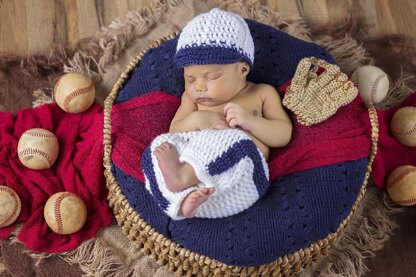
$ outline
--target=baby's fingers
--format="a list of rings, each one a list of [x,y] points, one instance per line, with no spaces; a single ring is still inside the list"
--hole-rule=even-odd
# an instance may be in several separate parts
[[[233,103],[229,102],[231,103],[227,103],[224,107],[224,115],[228,115],[231,111],[235,111],[239,109],[240,108],[242,108],[237,104]]]
[[[231,122],[229,121],[232,120],[234,118],[238,117],[238,116],[237,112],[232,110],[233,111],[230,111],[227,113],[225,118],[227,122]]]
[[[213,127],[215,128],[212,129],[217,130],[222,130],[230,128],[228,127],[230,126],[220,124]]]
[[[213,129],[220,130],[224,129],[228,129],[229,128],[228,124],[225,121],[221,121],[219,122],[215,124],[214,123]]]
[[[235,128],[240,126],[240,123],[238,119],[236,118],[232,118],[228,123],[231,128]]]

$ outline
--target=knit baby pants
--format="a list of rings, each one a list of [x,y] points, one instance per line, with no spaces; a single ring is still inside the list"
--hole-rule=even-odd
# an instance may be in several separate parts
[[[230,216],[238,213],[248,208],[265,193],[269,184],[269,173],[267,163],[263,155],[249,136],[241,130],[235,129],[227,129],[223,130],[206,130],[163,134],[155,138],[144,154],[142,160],[142,166],[145,177],[146,189],[150,192],[160,208],[168,214],[172,219],[177,220],[185,218],[180,214],[181,203],[189,193],[202,187],[215,187],[215,192],[198,208],[195,217],[206,218],[217,218]],[[175,146],[181,162],[187,162],[192,166],[200,183],[194,186],[178,192],[173,192],[168,189],[156,158],[153,154],[154,149],[164,142],[168,142]]]

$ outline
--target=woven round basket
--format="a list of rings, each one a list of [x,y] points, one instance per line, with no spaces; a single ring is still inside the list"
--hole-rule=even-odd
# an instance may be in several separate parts
[[[328,233],[326,237],[315,242],[306,247],[280,257],[272,262],[258,266],[249,267],[229,265],[199,253],[193,252],[160,233],[147,222],[130,204],[112,170],[112,153],[113,149],[112,134],[112,120],[111,116],[112,108],[120,91],[129,80],[135,69],[139,67],[143,57],[149,49],[159,47],[161,43],[173,38],[178,34],[174,33],[152,43],[148,48],[144,50],[132,60],[113,87],[111,92],[105,101],[104,120],[104,159],[105,175],[109,192],[108,200],[118,223],[131,241],[146,254],[155,260],[157,264],[166,266],[168,270],[180,276],[245,276],[249,275],[274,276],[297,274],[327,253],[341,235],[347,224],[353,216],[365,193],[371,170],[371,166],[376,153],[378,136],[378,124],[375,109],[371,104],[366,103],[371,124],[371,150],[368,160],[365,176],[356,199],[349,213],[339,225],[335,232]]]

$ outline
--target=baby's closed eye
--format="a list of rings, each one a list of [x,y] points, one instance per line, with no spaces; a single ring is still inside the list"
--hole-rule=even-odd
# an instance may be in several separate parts
[[[208,75],[208,79],[211,80],[216,80],[218,79],[223,75],[219,74],[214,74],[216,75],[212,74],[214,75]]]

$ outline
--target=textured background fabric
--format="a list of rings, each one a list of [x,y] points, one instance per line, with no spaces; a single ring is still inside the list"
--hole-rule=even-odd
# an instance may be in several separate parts
[[[314,273],[307,271],[305,276],[322,275],[330,268],[337,268],[336,272],[350,268],[349,277],[365,271],[365,266],[362,262],[367,261],[372,252],[386,246],[384,250],[378,252],[374,260],[366,263],[372,271],[365,276],[394,276],[398,271],[409,276],[413,276],[415,272],[408,261],[412,260],[414,233],[412,229],[415,225],[408,225],[414,218],[414,209],[407,209],[406,213],[394,216],[385,212],[394,213],[398,211],[396,207],[387,205],[383,201],[383,196],[379,190],[370,189],[364,202],[363,211],[356,215],[357,222],[351,222],[349,229],[354,229],[341,239],[339,243],[340,247],[335,246],[328,256],[324,257],[316,267]],[[148,31],[148,24],[140,25],[143,30],[133,34],[133,30],[128,23],[117,25],[124,28],[119,29],[119,34],[127,35],[131,39],[135,41],[126,49],[118,43],[113,43],[114,51],[109,57],[115,53],[118,59],[116,64],[107,63],[108,59],[101,59],[103,68],[107,69],[103,74],[103,80],[98,84],[99,88],[98,100],[102,100],[124,68],[139,49],[143,49],[149,42],[177,29],[197,13],[206,10],[206,4],[197,3],[193,4],[187,2],[180,5],[174,14],[170,8],[170,16],[160,21]],[[108,228],[98,235],[99,241],[103,242],[104,249],[111,249],[119,258],[117,264],[129,269],[139,276],[165,276],[166,270],[152,263],[149,258],[133,248],[130,242],[117,226]],[[40,88],[45,88],[48,93],[53,87],[54,75],[63,67],[63,61],[56,71],[40,63],[33,64],[41,69],[38,76],[26,75],[25,80],[33,80],[18,86],[7,79],[2,79],[13,85],[15,93],[4,94],[0,96],[9,96],[15,99],[6,105],[0,101],[4,108],[28,107],[32,99],[32,92]],[[400,67],[401,61],[409,61],[406,52],[398,52],[393,49],[400,41],[387,38],[382,40],[374,41],[367,41],[366,47],[379,63],[385,65],[384,69],[396,77],[400,74]],[[386,230],[391,224],[389,217],[396,220],[402,227],[396,233],[395,239],[385,243],[391,233],[391,229]],[[99,264],[87,265],[78,259],[84,271],[100,274]],[[26,61],[20,69],[20,59],[12,59],[16,71],[14,76],[18,79],[24,72]],[[42,262],[58,271],[56,260],[48,258]],[[14,73],[2,70],[3,78],[8,78]],[[16,270],[17,263],[8,263],[7,267]],[[356,245],[358,233],[361,233],[360,244]],[[244,7],[238,7],[234,6],[234,10],[244,11]],[[350,61],[349,67],[354,68],[357,64]],[[113,36],[102,33],[99,38]],[[107,39],[103,39],[106,47],[110,46]],[[20,250],[12,253],[17,256],[21,254]],[[12,255],[7,251],[2,255]],[[114,30],[106,29],[107,34]],[[97,42],[95,50],[100,49]],[[45,62],[49,57],[42,57]],[[361,249],[358,254],[354,249]],[[361,253],[368,253],[363,258]],[[345,238],[346,244],[341,243]],[[295,30],[300,30],[298,25]],[[319,17],[319,23],[323,22]],[[119,55],[123,49],[123,55]],[[74,66],[80,65],[74,62]],[[349,253],[346,257],[343,253]],[[338,37],[333,35],[332,39]],[[43,82],[40,86],[36,84]],[[267,17],[268,21],[272,17]],[[0,242],[2,244],[9,242]]]

